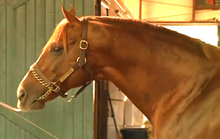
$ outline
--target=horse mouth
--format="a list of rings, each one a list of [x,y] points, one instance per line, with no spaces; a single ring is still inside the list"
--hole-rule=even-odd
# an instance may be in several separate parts
[[[45,104],[45,99],[47,98],[43,99],[39,99],[46,93],[44,93],[39,97],[38,97],[34,100],[32,102],[30,106],[30,110],[39,110],[44,108]]]
[[[42,97],[45,93],[42,94],[42,95],[38,97],[34,100],[32,102],[30,105],[30,110],[35,110],[42,109],[44,107],[44,103],[46,102],[42,101],[46,99],[47,98],[42,99]]]
[[[32,103],[33,104],[37,102],[39,100],[35,99]]]
[[[32,102],[34,103],[31,104],[31,106],[30,110],[39,110],[44,108],[45,104],[43,101],[40,101],[36,100]]]

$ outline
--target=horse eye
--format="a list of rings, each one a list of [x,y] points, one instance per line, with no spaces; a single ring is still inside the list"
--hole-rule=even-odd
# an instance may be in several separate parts
[[[57,53],[61,53],[63,51],[63,47],[53,47],[53,51]]]

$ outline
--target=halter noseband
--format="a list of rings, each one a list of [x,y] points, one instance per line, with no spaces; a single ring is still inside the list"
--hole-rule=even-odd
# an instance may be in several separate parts
[[[44,86],[48,89],[47,92],[35,100],[43,100],[46,98],[53,92],[57,93],[58,95],[64,97],[62,98],[66,98],[68,96],[67,92],[66,94],[63,94],[60,90],[61,83],[65,81],[68,77],[78,69],[84,67],[86,63],[85,53],[88,47],[87,35],[88,25],[88,19],[86,18],[82,18],[83,25],[82,32],[82,39],[80,42],[79,47],[81,51],[74,66],[67,71],[61,78],[54,82],[51,82],[40,70],[36,63],[33,64],[30,68],[30,70],[33,74],[36,79]],[[74,95],[70,96],[70,99],[66,101],[69,102],[83,91],[87,85],[88,86],[91,82],[91,81],[89,81],[78,90],[78,92]],[[92,75],[91,71],[87,68],[85,68],[90,74],[92,80]]]

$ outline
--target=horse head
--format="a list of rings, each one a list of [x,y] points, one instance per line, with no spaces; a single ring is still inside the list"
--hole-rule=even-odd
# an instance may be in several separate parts
[[[86,63],[85,52],[88,48],[87,35],[87,31],[86,27],[83,31],[83,26],[87,26],[86,21],[82,21],[74,15],[74,11],[73,7],[69,13],[62,5],[62,11],[65,18],[58,24],[53,33],[51,37],[44,47],[42,52],[37,60],[30,68],[22,80],[17,90],[18,103],[18,107],[23,111],[35,110],[44,108],[46,102],[54,99],[59,96],[66,97],[65,92],[74,87],[77,87],[87,83],[87,82],[91,80],[91,71],[86,68]]]

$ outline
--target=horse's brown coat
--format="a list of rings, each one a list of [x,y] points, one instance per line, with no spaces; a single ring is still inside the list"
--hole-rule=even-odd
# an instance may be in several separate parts
[[[216,139],[220,138],[220,110],[219,106],[220,100],[220,71],[219,67],[220,53],[220,49],[216,47],[167,29],[138,21],[104,17],[90,17],[94,19],[89,22],[88,31],[88,35],[89,49],[86,51],[88,63],[87,64],[91,69],[94,75],[94,80],[98,80],[102,79],[109,80],[122,90],[128,97],[147,117],[153,125],[155,137],[157,139]],[[71,15],[63,8],[66,19],[62,20],[62,25],[56,28],[55,32],[63,27],[67,27],[66,40],[61,39],[64,33],[56,36],[52,35],[53,41],[59,40],[67,42],[67,50],[61,56],[53,56],[50,51],[51,43],[48,43],[37,62],[43,73],[52,80],[63,75],[74,63],[78,55],[79,50],[78,43],[81,39],[82,27],[68,22],[78,22],[75,16]],[[36,109],[40,109],[45,102],[38,102],[30,105],[31,102],[42,94],[45,90],[36,80],[29,71],[21,83],[18,90],[18,95],[22,88],[29,94],[24,100],[19,101],[19,107],[24,110]],[[69,77],[67,81],[61,86],[64,92],[74,87],[82,85],[89,80],[88,75],[84,70],[80,70]],[[58,96],[53,95],[48,98],[49,100]],[[31,83],[31,89],[27,88]]]

